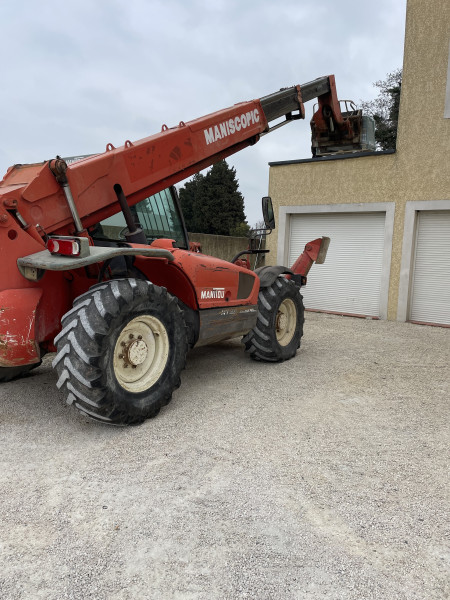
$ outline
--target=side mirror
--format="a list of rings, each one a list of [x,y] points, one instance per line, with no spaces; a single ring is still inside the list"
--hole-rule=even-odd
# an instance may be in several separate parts
[[[262,207],[263,217],[266,228],[271,229],[275,229],[275,219],[271,197],[262,197]]]

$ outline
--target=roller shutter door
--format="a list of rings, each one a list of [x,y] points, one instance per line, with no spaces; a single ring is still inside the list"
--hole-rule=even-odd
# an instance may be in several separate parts
[[[413,277],[411,293],[410,314],[410,320],[428,323],[445,324],[450,325],[450,211],[424,211],[418,213]]]
[[[313,265],[308,276],[308,284],[302,291],[306,308],[348,314],[372,316],[376,317],[380,316],[380,293],[384,245],[385,215],[384,211],[374,213],[340,213],[291,215],[290,222],[289,253],[289,267],[295,261],[308,241],[324,235],[330,237],[331,241],[326,261],[323,265]]]

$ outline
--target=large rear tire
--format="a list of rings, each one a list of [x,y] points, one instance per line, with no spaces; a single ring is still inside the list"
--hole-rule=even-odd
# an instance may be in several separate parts
[[[258,300],[258,311],[257,324],[243,339],[246,350],[254,360],[277,362],[285,361],[293,357],[300,346],[301,338],[303,334],[304,310],[301,294],[294,282],[283,277],[277,277],[273,284],[260,290]]]
[[[173,391],[180,386],[180,374],[184,366],[187,352],[187,332],[182,313],[175,298],[162,288],[143,280],[123,279],[98,284],[75,300],[73,308],[62,318],[62,330],[55,340],[57,352],[53,365],[59,375],[57,387],[66,391],[66,401],[87,416],[106,423],[120,425],[136,424],[157,415],[161,407],[169,403]]]

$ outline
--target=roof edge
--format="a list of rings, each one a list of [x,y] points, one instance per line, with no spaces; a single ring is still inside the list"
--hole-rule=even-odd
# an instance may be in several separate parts
[[[325,156],[306,159],[296,159],[284,161],[280,161],[268,162],[269,166],[277,166],[297,164],[308,163],[319,163],[327,161],[350,159],[372,156],[388,155],[393,154],[396,152],[393,148],[388,150],[378,151],[370,151],[350,153],[330,155]]]

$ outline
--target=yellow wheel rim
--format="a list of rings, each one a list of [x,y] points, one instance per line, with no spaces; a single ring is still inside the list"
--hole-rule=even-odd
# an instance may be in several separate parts
[[[156,383],[162,374],[167,363],[169,352],[169,338],[165,327],[161,321],[154,316],[142,315],[131,320],[122,330],[119,335],[114,349],[113,366],[115,375],[118,382],[125,390],[135,393],[141,392],[146,390]]]
[[[296,306],[292,299],[286,298],[279,306],[276,317],[276,335],[278,343],[282,346],[287,346],[292,340],[296,330],[297,320],[297,311]]]

